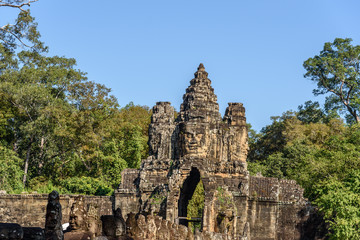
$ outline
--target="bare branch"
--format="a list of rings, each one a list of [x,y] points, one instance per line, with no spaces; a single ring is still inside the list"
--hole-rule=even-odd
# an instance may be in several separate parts
[[[5,30],[5,28],[15,26],[14,24],[7,24],[1,27],[0,28],[1,30]]]
[[[344,80],[341,80],[340,92],[342,93],[344,91],[342,90],[345,82]]]
[[[350,94],[353,88],[353,86],[351,86],[347,94],[346,100],[349,104],[350,100]]]
[[[27,2],[20,4],[14,4],[8,3],[4,3],[3,0],[0,0],[0,7],[8,7],[17,8],[24,12],[27,11],[22,8],[25,6],[26,6],[30,7],[31,3],[39,1],[37,0],[30,0]]]
[[[326,86],[326,82],[325,81],[326,77],[322,74],[321,75],[320,80],[323,85],[326,89],[327,90],[330,92],[334,93],[334,94],[339,96],[339,98],[341,94],[338,93],[332,89],[330,87]]]
[[[10,34],[16,38],[20,43],[27,47],[31,48],[32,47],[28,45],[22,41],[20,37],[16,36],[15,34],[3,27],[1,27],[0,30],[4,31]]]
[[[25,36],[20,32],[19,34],[15,34],[10,27],[13,27],[17,25],[10,24],[6,24],[6,25],[0,27],[0,31],[2,31],[6,34],[4,38],[0,38],[0,41],[10,44],[6,39],[3,39],[8,35],[9,37],[9,35],[15,38],[20,44],[13,43],[15,47],[16,46],[20,46],[24,47],[33,48],[26,43],[21,39]],[[31,4],[38,1],[38,0],[15,1],[4,0],[0,0],[0,7],[5,7],[16,8],[20,10],[22,12],[28,13],[29,11],[28,9],[24,9],[24,7],[30,7]]]

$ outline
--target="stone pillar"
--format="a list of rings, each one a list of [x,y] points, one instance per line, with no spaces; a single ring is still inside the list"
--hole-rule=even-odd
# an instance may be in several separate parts
[[[174,120],[174,108],[170,104],[170,102],[157,102],[153,109],[153,113],[151,119],[151,123],[149,127],[149,155],[154,157],[156,159],[171,159],[173,154],[172,150],[171,141],[172,135],[174,131],[175,127]]]
[[[227,155],[225,158],[232,162],[237,161],[242,163],[246,165],[246,161],[248,150],[248,133],[246,123],[245,113],[245,109],[242,103],[228,103],[229,106],[227,107],[223,121],[227,123],[228,131],[225,131],[224,138],[226,138],[227,146]]]
[[[46,240],[63,240],[64,238],[61,221],[62,223],[62,209],[61,205],[59,201],[59,194],[57,191],[53,191],[49,194],[48,201],[46,212],[45,234],[45,236]]]

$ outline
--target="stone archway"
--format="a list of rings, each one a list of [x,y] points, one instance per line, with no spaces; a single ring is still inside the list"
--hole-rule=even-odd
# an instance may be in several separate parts
[[[188,226],[188,220],[186,219],[188,214],[187,211],[188,206],[189,202],[192,197],[197,186],[200,180],[200,173],[198,169],[194,167],[192,167],[190,173],[190,174],[185,180],[180,191],[180,196],[178,202],[178,210],[179,224],[183,225]]]

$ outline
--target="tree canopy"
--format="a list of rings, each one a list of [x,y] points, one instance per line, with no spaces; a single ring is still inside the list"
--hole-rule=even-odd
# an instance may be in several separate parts
[[[40,34],[37,29],[37,24],[34,20],[30,13],[30,7],[33,3],[39,0],[0,0],[0,7],[5,7],[17,9],[19,13],[16,20],[12,23],[8,23],[0,27],[0,41],[2,44],[1,50],[6,52],[9,51],[14,51],[18,47],[26,47],[31,48],[36,51],[46,51],[46,47],[44,45],[40,40]]]
[[[30,10],[23,8],[36,1],[0,1],[0,7],[6,6],[19,9],[19,15],[14,24],[8,24],[2,27],[0,33],[0,121],[0,189],[17,193],[25,190],[29,191],[48,192],[53,189],[63,192],[79,193],[100,195],[109,194],[121,181],[121,171],[128,167],[140,167],[140,159],[147,157],[147,126],[150,121],[150,109],[146,106],[137,106],[132,103],[120,109],[115,97],[111,95],[110,89],[103,85],[88,80],[85,73],[76,68],[76,59],[54,56],[47,56],[47,49],[41,41],[34,18],[30,14]]]
[[[305,76],[317,83],[317,88],[312,92],[316,95],[331,93],[326,97],[326,106],[330,109],[336,109],[342,111],[346,111],[348,115],[348,119],[359,123],[360,99],[360,90],[359,86],[360,82],[360,46],[355,46],[351,45],[352,39],[348,38],[344,39],[336,38],[333,43],[328,42],[324,44],[324,47],[320,54],[308,59],[304,63],[304,67],[307,71]]]
[[[359,174],[360,168],[360,124],[348,125],[337,115],[320,108],[319,103],[307,102],[303,105],[299,105],[298,111],[289,111],[278,117],[273,117],[273,123],[263,128],[261,132],[249,135],[250,152],[248,156],[248,170],[254,175],[260,172],[264,176],[296,180],[305,190],[305,196],[323,213],[324,219],[329,225],[329,238],[334,239],[356,239],[360,238],[359,225],[359,216],[360,208],[358,203],[359,193],[356,185],[360,180]]]
[[[77,193],[97,195],[109,195],[121,180],[121,171],[125,168],[138,168],[142,159],[146,158],[148,153],[148,128],[151,112],[147,106],[139,106],[131,102],[124,107],[120,107],[115,97],[111,95],[111,90],[105,86],[88,80],[85,72],[76,68],[76,59],[47,55],[47,47],[41,42],[36,23],[30,13],[29,6],[37,0],[0,0],[0,7],[11,7],[19,10],[19,15],[15,21],[0,27],[0,189],[11,193],[30,192],[34,191],[47,193],[55,189],[62,193]],[[280,116],[272,117],[272,123],[257,133],[249,127],[249,140],[248,169],[252,175],[261,172],[264,176],[281,178],[294,179],[305,188],[305,194],[322,213],[329,226],[329,236],[333,239],[360,239],[360,209],[359,199],[360,165],[360,68],[359,64],[360,46],[351,46],[351,39],[336,38],[333,43],[326,43],[320,54],[305,61],[306,77],[317,83],[317,88],[313,91],[315,95],[327,94],[324,108],[317,102],[308,101],[298,107],[297,111],[287,111]],[[201,180],[188,207],[189,216],[198,217],[202,215],[204,198],[204,190]],[[346,121],[340,117],[345,115]]]

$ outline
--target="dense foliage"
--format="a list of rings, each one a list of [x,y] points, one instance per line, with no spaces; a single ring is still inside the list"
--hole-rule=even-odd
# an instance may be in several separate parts
[[[359,114],[360,108],[359,93],[360,95],[360,46],[354,46],[350,44],[352,40],[348,38],[346,39],[336,38],[333,43],[328,42],[324,44],[324,47],[320,54],[313,57],[304,62],[304,67],[307,71],[305,76],[317,83],[317,88],[312,92],[316,95],[331,93],[327,97],[326,102],[327,108],[337,109],[341,111],[346,112],[348,121],[353,121],[360,122]]]
[[[342,39],[338,38],[332,43],[325,43],[324,48],[319,55],[304,62],[304,68],[308,72],[304,75],[317,83],[317,88],[313,91],[315,95],[327,94],[325,104],[322,109],[319,103],[310,101],[300,106],[296,112],[289,111],[278,117],[272,117],[273,122],[262,129],[260,133],[251,130],[249,136],[250,151],[248,157],[248,168],[252,175],[260,173],[265,176],[272,177],[294,179],[305,188],[305,195],[316,206],[322,214],[329,227],[329,239],[360,239],[360,144],[359,106],[360,100],[359,94],[360,90],[360,46],[351,46],[351,39]],[[339,116],[344,116],[345,120]]]
[[[123,108],[119,108],[116,98],[110,95],[110,89],[102,85],[87,80],[85,73],[77,69],[75,59],[55,56],[47,56],[47,49],[39,39],[40,35],[36,29],[36,24],[28,11],[20,11],[16,24],[7,25],[0,38],[0,189],[5,190],[10,193],[17,193],[25,190],[30,191],[49,192],[52,188],[64,193],[68,192],[100,195],[111,194],[113,188],[121,182],[121,171],[127,167],[135,168],[140,166],[140,159],[147,157],[147,126],[150,121],[150,111],[148,107],[138,106],[131,103]],[[31,46],[18,50],[19,40],[21,44],[26,40]]]
[[[306,77],[317,83],[317,88],[313,91],[315,95],[327,94],[323,110],[318,103],[309,101],[299,107],[297,112],[286,112],[280,117],[272,117],[273,123],[263,128],[259,134],[252,131],[250,135],[250,153],[248,157],[250,173],[255,174],[259,172],[265,176],[283,178],[294,179],[305,188],[305,195],[318,207],[329,227],[329,239],[360,239],[360,194],[359,190],[360,176],[360,127],[359,123],[360,83],[360,46],[351,46],[351,39],[344,39],[336,38],[333,43],[325,43],[324,47],[320,54],[305,61]],[[344,116],[347,123],[346,125],[340,116]]]
[[[360,238],[359,221],[360,206],[359,201],[360,195],[358,187],[360,180],[360,124],[346,125],[341,118],[322,112],[321,117],[310,119],[302,114],[309,112],[316,111],[310,115],[315,116],[323,110],[319,108],[309,109],[319,104],[311,104],[307,102],[308,108],[301,106],[297,112],[288,112],[279,117],[273,118],[273,123],[265,128],[258,134],[253,134],[250,143],[250,153],[248,157],[248,168],[252,175],[261,172],[263,176],[293,179],[305,188],[305,196],[315,204],[324,215],[324,219],[329,223],[329,232],[331,239],[356,239]]]
[[[37,26],[29,10],[19,9],[18,18],[12,23],[0,27],[0,189],[12,193],[37,191],[47,193],[54,189],[62,193],[78,193],[96,195],[109,195],[121,180],[121,171],[125,168],[139,168],[141,159],[147,156],[148,148],[147,143],[148,125],[150,121],[150,111],[148,107],[135,105],[131,103],[121,109],[107,87],[87,80],[85,73],[77,69],[75,59],[55,56],[47,56],[47,49],[41,41]],[[293,179],[305,188],[305,194],[322,213],[329,226],[329,238],[334,239],[360,239],[360,127],[359,123],[360,99],[360,46],[351,46],[351,39],[336,38],[333,43],[326,43],[320,54],[304,62],[305,76],[318,84],[313,94],[327,94],[325,105],[322,109],[319,103],[310,101],[300,106],[297,111],[288,111],[277,117],[272,117],[272,123],[257,133],[249,127],[249,143],[248,168],[252,175],[260,172],[263,176]],[[188,206],[188,217],[201,217],[204,205],[204,190],[201,180]],[[5,2],[19,6],[26,1],[6,1]],[[193,229],[200,225],[190,224]],[[26,48],[19,49],[19,45]]]

